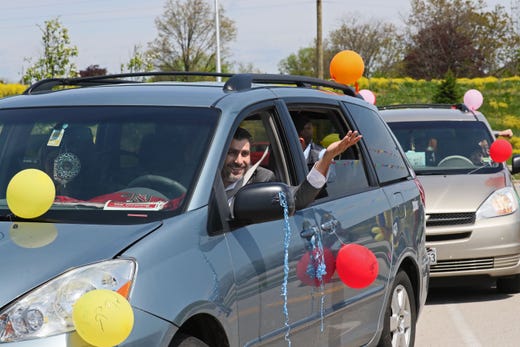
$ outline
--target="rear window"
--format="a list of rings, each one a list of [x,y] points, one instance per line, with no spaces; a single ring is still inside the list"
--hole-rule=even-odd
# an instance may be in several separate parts
[[[470,122],[452,121],[430,121],[428,122],[390,122],[389,125],[400,143],[415,171],[420,174],[436,174],[479,173],[498,172],[502,165],[492,162],[489,153],[489,147],[494,139],[485,124],[475,121]]]

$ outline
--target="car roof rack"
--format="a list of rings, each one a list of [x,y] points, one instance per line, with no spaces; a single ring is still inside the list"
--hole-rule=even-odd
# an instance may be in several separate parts
[[[208,72],[181,72],[177,71],[167,72],[144,72],[113,74],[96,76],[69,78],[51,78],[42,80],[33,84],[24,91],[23,95],[28,95],[43,92],[51,91],[56,87],[86,87],[110,84],[135,83],[142,83],[142,81],[131,80],[127,78],[146,77],[176,76],[179,77],[220,77],[229,78],[222,88],[226,91],[239,91],[252,89],[254,83],[261,84],[271,84],[294,85],[298,87],[312,88],[313,87],[325,87],[341,91],[343,94],[355,97],[360,97],[352,87],[331,81],[306,76],[275,74],[256,74],[246,73],[240,74]]]
[[[23,94],[28,95],[41,92],[47,92],[53,90],[53,88],[61,86],[66,87],[86,87],[110,84],[135,83],[140,83],[143,81],[131,80],[127,78],[148,77],[171,76],[182,76],[186,77],[191,76],[214,77],[224,77],[228,78],[234,75],[233,74],[225,73],[203,72],[177,72],[179,71],[165,72],[161,71],[159,72],[142,72],[128,73],[114,74],[95,76],[84,77],[64,78],[52,78],[44,79],[33,84],[26,89]]]
[[[275,74],[235,74],[224,84],[224,90],[229,91],[238,91],[251,89],[254,83],[263,84],[272,84],[295,85],[298,87],[312,88],[310,87],[326,87],[342,91],[346,95],[356,97],[358,96],[353,88],[349,86],[331,81],[306,76]]]
[[[471,111],[465,104],[461,103],[459,104],[398,104],[379,106],[378,107],[379,110],[403,109],[406,108],[429,108],[450,109],[455,109],[459,110],[463,112],[471,112]]]

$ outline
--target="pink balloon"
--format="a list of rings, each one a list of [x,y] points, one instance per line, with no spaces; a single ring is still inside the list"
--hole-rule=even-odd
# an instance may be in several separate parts
[[[359,91],[359,93],[363,98],[366,101],[372,104],[375,104],[376,98],[373,92],[367,89],[363,89]]]
[[[464,95],[464,103],[470,110],[474,111],[478,109],[482,104],[483,102],[483,98],[482,93],[475,89],[469,89]]]

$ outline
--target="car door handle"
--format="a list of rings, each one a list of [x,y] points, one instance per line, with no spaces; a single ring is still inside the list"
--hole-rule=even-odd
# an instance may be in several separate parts
[[[315,226],[311,226],[309,227],[304,229],[300,232],[300,236],[303,238],[309,239],[311,238],[319,232],[319,229]]]
[[[336,227],[339,223],[337,220],[333,219],[321,224],[321,228],[323,231],[332,232],[336,229]]]

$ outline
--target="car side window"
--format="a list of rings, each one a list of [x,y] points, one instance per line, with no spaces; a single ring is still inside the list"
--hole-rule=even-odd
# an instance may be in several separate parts
[[[303,144],[302,147],[309,169],[320,156],[327,146],[345,136],[348,130],[354,130],[346,124],[345,119],[340,110],[336,108],[328,106],[304,105],[289,105],[289,110],[297,131],[300,136],[300,140]],[[330,167],[327,179],[327,183],[316,199],[329,198],[336,198],[366,189],[369,187],[364,161],[360,153],[358,145],[350,148],[335,159]],[[309,145],[301,136],[310,136],[312,132],[310,143]]]
[[[289,171],[286,164],[285,151],[283,151],[278,128],[276,124],[277,114],[273,106],[249,111],[244,119],[232,130],[238,141],[233,138],[227,148],[228,153],[226,154],[221,174],[228,199],[236,193],[244,184],[245,179],[249,184],[273,181],[289,183]],[[231,152],[233,144],[239,147],[245,139],[249,139],[249,152],[245,153],[239,152],[234,156]],[[238,165],[248,165],[240,170]],[[235,157],[240,153],[240,158]],[[251,170],[254,166],[255,170]]]
[[[259,164],[257,165],[275,172],[272,148],[269,136],[266,128],[264,124],[266,115],[267,117],[269,112],[256,112],[241,122],[240,126],[248,131],[252,137],[252,141],[250,145],[250,155],[251,165]]]
[[[369,152],[374,164],[376,173],[379,180],[382,184],[406,178],[410,175],[408,168],[404,159],[400,153],[397,142],[388,127],[380,117],[377,112],[365,107],[353,104],[345,104],[352,116],[360,132],[363,136]]]

